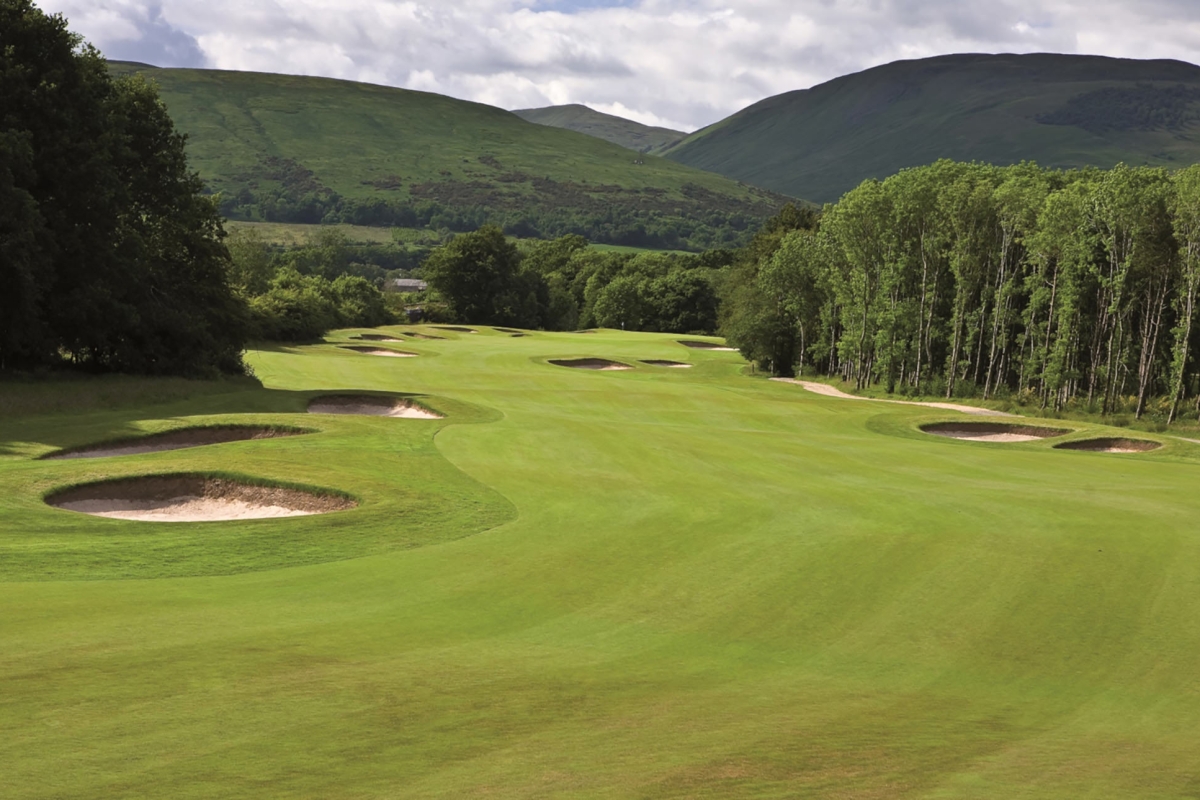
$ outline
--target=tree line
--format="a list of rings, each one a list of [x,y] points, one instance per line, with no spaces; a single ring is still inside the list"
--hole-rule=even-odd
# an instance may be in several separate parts
[[[380,267],[355,260],[361,254],[335,228],[320,231],[310,242],[291,248],[271,247],[255,231],[239,231],[228,239],[228,249],[231,256],[230,283],[239,299],[246,305],[249,338],[268,341],[303,342],[320,339],[328,330],[343,327],[374,327],[397,322],[397,316],[387,305],[380,287],[384,279]]]
[[[701,255],[651,252],[637,253],[606,252],[590,248],[588,239],[574,234],[547,241],[512,242],[498,226],[485,226],[474,232],[461,235],[431,253],[419,272],[430,285],[433,311],[443,313],[447,321],[559,330],[599,327],[686,333],[714,333],[718,324],[719,284],[724,270],[732,261],[732,251],[710,251]]]
[[[575,187],[519,174],[508,176],[537,184],[536,191],[518,201],[509,196],[510,182],[489,189],[453,181],[433,182],[416,187],[431,197],[388,198],[382,197],[347,197],[321,184],[311,171],[288,159],[272,158],[260,174],[275,186],[242,189],[222,196],[219,208],[228,219],[305,224],[348,224],[381,227],[399,227],[466,233],[493,224],[512,237],[547,239],[576,234],[594,242],[633,247],[698,251],[742,246],[782,201],[770,195],[756,203],[736,203],[696,187],[686,187],[687,199],[657,198],[649,208],[636,207],[636,202],[647,203],[647,194],[615,187],[601,198],[593,197]]]
[[[1172,422],[1187,401],[1200,400],[1197,370],[1197,301],[1200,290],[1200,165],[1173,172],[1155,168],[1048,170],[1029,164],[1003,167],[942,161],[930,166],[905,170],[883,181],[868,180],[819,213],[788,210],[758,235],[731,274],[724,297],[722,331],[745,355],[778,374],[833,375],[862,388],[875,384],[892,393],[1011,399],[1045,409],[1077,408],[1098,413],[1131,412],[1140,417],[1148,408]]]

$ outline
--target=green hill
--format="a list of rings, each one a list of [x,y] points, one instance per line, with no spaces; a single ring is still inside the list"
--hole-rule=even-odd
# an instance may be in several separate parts
[[[512,112],[528,122],[581,132],[643,153],[653,153],[672,146],[686,137],[686,133],[662,127],[647,126],[618,116],[606,114],[578,104],[516,110]]]
[[[1050,167],[1111,166],[1121,161],[1133,165],[1183,165],[1200,160],[1200,66],[1169,60],[1144,61],[1087,56],[1036,54],[1028,55],[956,55],[893,63],[831,81],[812,88],[769,98],[692,135],[665,153],[670,159],[779,191],[823,202],[833,200],[866,178],[887,176],[901,169],[947,158],[1005,164],[1031,160]]]
[[[616,244],[699,247],[733,243],[788,199],[658,157],[646,156],[584,134],[526,122],[508,111],[433,94],[330,79],[227,71],[152,68],[114,62],[115,73],[139,72],[159,84],[163,99],[179,129],[189,134],[189,157],[211,188],[223,194],[223,210],[232,219],[304,223],[333,222],[467,230],[494,221],[518,235],[557,235],[571,231]]]

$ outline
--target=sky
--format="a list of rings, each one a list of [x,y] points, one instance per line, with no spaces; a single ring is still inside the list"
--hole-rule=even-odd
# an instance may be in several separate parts
[[[721,119],[760,99],[896,60],[965,52],[1060,52],[1138,58],[1174,58],[1200,64],[1200,0],[678,0],[195,0],[35,0],[44,11],[64,13],[73,28],[110,58],[157,64],[326,76],[435,92],[510,109],[577,103],[646,123],[690,131]]]

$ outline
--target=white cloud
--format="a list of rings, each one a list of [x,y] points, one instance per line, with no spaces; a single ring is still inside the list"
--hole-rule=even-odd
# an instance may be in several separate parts
[[[72,30],[82,34],[110,58],[176,66],[205,66],[208,62],[195,37],[171,24],[164,14],[164,3],[153,0],[54,0],[39,4],[44,10],[64,13],[70,21]]]
[[[1142,58],[1175,58],[1200,62],[1200,5],[1190,0],[986,0],[627,0],[248,0],[39,0],[43,9],[66,12],[74,27],[112,57],[146,60],[166,66],[206,64],[213,67],[322,75],[415,88],[511,108],[575,102],[646,122],[690,129],[713,122],[761,98],[894,60],[957,52],[1074,52]]]

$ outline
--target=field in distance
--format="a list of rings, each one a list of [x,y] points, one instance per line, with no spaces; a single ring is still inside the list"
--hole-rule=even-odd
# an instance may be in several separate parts
[[[322,231],[334,231],[346,237],[347,243],[361,245],[379,245],[394,244],[417,247],[432,247],[443,243],[442,236],[437,232],[419,228],[393,228],[374,226],[303,224],[295,223],[251,222],[232,220],[225,222],[229,233],[254,232],[267,243],[289,247],[305,245],[314,241]],[[594,243],[589,246],[597,251],[627,253],[661,252],[682,254],[687,251],[666,250]]]
[[[1070,420],[1050,440],[974,442],[922,433],[920,425],[970,420],[952,411],[827,397],[751,375],[739,356],[658,334],[509,332],[479,325],[335,331],[324,344],[260,349],[248,356],[264,385],[102,380],[54,385],[52,410],[36,400],[41,384],[3,384],[0,423],[0,703],[6,727],[0,745],[6,798],[161,796],[359,797],[617,797],[1164,798],[1192,793],[1200,766],[1198,493],[1200,446],[1148,433],[1160,449],[1132,454],[1063,451],[1054,442],[1128,433]],[[228,473],[349,493],[358,507],[321,516],[193,524],[100,519],[46,506],[43,493],[82,481],[179,471]],[[305,434],[116,458],[38,460],[48,452],[187,424],[305,427]],[[407,396],[445,418],[414,419],[303,413],[313,398],[357,392]],[[412,357],[375,358],[389,348]]]
[[[1007,165],[1032,160],[1046,167],[1111,167],[1117,164],[1183,166],[1200,160],[1200,67],[1179,61],[1119,59],[1069,55],[986,55],[968,54],[896,62],[832,80],[812,88],[770,97],[696,133],[664,152],[670,159],[818,202],[832,202],[865,179],[886,177],[903,168],[927,164],[942,158]]]

